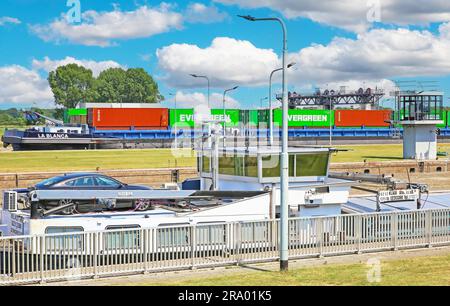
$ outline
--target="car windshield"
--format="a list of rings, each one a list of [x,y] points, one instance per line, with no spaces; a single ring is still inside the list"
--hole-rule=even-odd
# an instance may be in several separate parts
[[[57,177],[53,177],[45,180],[35,185],[37,186],[46,187],[51,186],[63,180],[65,178],[58,176]]]

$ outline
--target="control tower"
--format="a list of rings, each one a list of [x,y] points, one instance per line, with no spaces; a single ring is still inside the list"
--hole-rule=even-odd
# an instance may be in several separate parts
[[[403,92],[398,92],[396,96],[397,110],[395,121],[399,124],[403,126],[403,155],[404,159],[428,160],[435,160],[437,157],[437,125],[443,123],[442,113],[443,105],[443,93],[435,91],[407,91]]]

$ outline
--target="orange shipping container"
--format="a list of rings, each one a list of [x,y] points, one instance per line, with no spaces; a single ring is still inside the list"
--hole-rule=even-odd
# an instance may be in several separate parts
[[[338,127],[363,127],[361,126],[370,127],[388,127],[391,125],[387,121],[391,120],[391,110],[335,110],[335,125]]]
[[[152,108],[148,109],[142,108],[93,108],[88,110],[88,122],[90,126],[100,130],[114,129],[127,130],[133,129],[140,130],[157,130],[159,129],[164,130],[168,128],[168,109],[164,108]]]

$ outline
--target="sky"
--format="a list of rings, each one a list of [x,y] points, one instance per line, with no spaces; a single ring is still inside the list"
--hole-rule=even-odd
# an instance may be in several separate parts
[[[211,102],[213,107],[221,107],[223,90],[236,86],[240,88],[227,94],[227,108],[255,108],[267,102],[269,76],[271,71],[281,67],[282,32],[278,22],[249,22],[236,15],[251,15],[257,17],[280,17],[285,20],[288,31],[288,62],[296,63],[287,75],[289,90],[306,93],[319,88],[356,90],[360,87],[376,87],[384,89],[388,95],[395,89],[395,81],[405,89],[437,88],[445,92],[445,104],[449,105],[450,87],[450,0],[213,0],[174,1],[136,0],[132,1],[114,0],[1,0],[0,5],[0,108],[37,106],[42,107],[54,107],[53,96],[47,82],[48,73],[61,65],[76,63],[91,69],[95,75],[111,67],[135,68],[142,67],[157,80],[161,93],[166,97],[165,106],[173,107],[176,95],[177,107],[191,107],[207,103],[206,80],[193,78],[189,74],[207,75],[211,82]],[[280,91],[280,74],[274,77],[273,94]]]

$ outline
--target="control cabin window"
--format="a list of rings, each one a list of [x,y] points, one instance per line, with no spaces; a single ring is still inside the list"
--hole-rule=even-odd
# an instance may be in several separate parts
[[[254,177],[258,177],[258,170],[257,157],[245,156],[235,155],[237,156],[225,156],[219,157],[219,173],[225,175],[239,176]]]
[[[324,153],[304,154],[289,154],[289,177],[305,177],[326,176],[328,168],[329,157],[329,153],[328,152]],[[263,156],[262,159],[263,163],[262,165],[263,177],[280,177],[280,160],[279,155],[272,155],[270,156]]]

